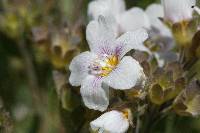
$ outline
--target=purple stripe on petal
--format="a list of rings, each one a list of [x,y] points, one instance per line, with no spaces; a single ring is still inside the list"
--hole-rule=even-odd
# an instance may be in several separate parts
[[[102,77],[99,76],[94,79],[92,84],[93,88],[94,88],[98,87],[99,83],[100,82],[101,82]]]
[[[121,55],[123,50],[123,46],[121,44],[119,47],[118,45],[115,49],[115,53],[118,57],[119,56]]]
[[[98,54],[101,55],[106,55],[104,54],[108,55],[112,55],[114,53],[112,48],[109,46],[101,46],[100,45]]]
[[[104,54],[109,55],[113,54],[112,43],[111,45],[110,41],[104,40],[105,41],[101,41],[99,45],[97,47],[97,51],[96,51],[98,55],[102,56],[100,55],[106,55]]]

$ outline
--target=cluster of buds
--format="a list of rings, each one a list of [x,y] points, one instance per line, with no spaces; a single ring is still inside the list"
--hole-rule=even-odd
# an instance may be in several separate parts
[[[182,89],[184,89],[186,83],[186,79],[184,77],[184,72],[180,64],[176,62],[172,62],[174,63],[170,63],[164,68],[158,68],[153,72],[151,76],[149,85],[151,85],[147,88],[149,88],[149,96],[152,102],[156,104],[160,105],[172,99],[178,95]]]
[[[39,52],[41,56],[41,54],[51,62],[55,69],[60,70],[66,69],[65,68],[67,64],[69,64],[73,57],[78,54],[80,50],[83,49],[82,43],[84,38],[83,37],[83,30],[84,28],[79,22],[74,25],[70,26],[69,26],[65,24],[60,24],[62,28],[57,27],[53,26],[43,25],[37,26],[32,28],[33,41],[35,44],[36,48]],[[42,55],[39,59],[41,60]]]

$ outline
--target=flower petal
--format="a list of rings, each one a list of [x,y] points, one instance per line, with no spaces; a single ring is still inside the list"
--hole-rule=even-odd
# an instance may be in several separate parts
[[[88,67],[93,60],[97,58],[97,55],[91,52],[85,51],[87,52],[84,52],[74,58],[71,63],[69,67],[69,69],[71,72],[69,79],[70,84],[74,86],[80,86],[82,81],[83,81],[83,80],[88,74]]]
[[[157,59],[158,65],[159,67],[163,67],[165,63],[174,62],[178,60],[178,55],[175,53],[171,51],[168,51],[164,52],[159,52],[154,54],[156,59]]]
[[[126,7],[125,6],[125,1],[123,0],[109,0],[111,1],[111,5],[110,8],[112,11],[113,13],[114,11],[115,16],[117,16],[123,12],[124,12]]]
[[[105,16],[109,16],[111,15],[115,17],[119,15],[121,13],[125,11],[125,4],[124,0],[95,0],[91,2],[90,2],[88,6],[88,16],[89,16],[93,19],[98,19],[98,16],[101,15],[107,17]]]
[[[143,69],[138,62],[131,57],[129,56],[125,56],[121,61],[119,65],[104,79],[104,82],[110,86],[115,89],[121,89],[121,90],[125,89],[129,89],[133,87],[139,82],[145,79],[145,75],[144,74]]]
[[[116,111],[115,110],[105,113],[95,120],[90,123],[91,128],[95,131],[101,130],[102,131],[113,133],[124,133],[128,130],[129,124],[128,119],[127,119],[124,117],[122,112]]]
[[[141,28],[148,28],[150,27],[150,23],[148,17],[144,11],[140,8],[134,7],[136,8],[133,8],[127,11],[120,15],[118,19],[120,26],[121,32],[125,32],[138,29]]]
[[[93,0],[95,1],[91,1],[88,6],[88,16],[92,18],[93,19],[99,20],[98,19],[99,15],[108,16],[106,15],[110,13],[109,5],[110,7],[109,3],[111,2],[104,0]]]
[[[164,17],[164,11],[162,10],[164,10],[162,5],[160,4],[152,4],[148,6],[146,10],[146,12],[150,18],[153,18]]]
[[[196,6],[194,6],[194,10],[200,15],[200,8]]]
[[[114,34],[113,29],[109,22],[105,17],[101,16],[99,16],[98,21],[96,20],[91,21],[88,25],[86,31],[86,38],[89,44],[90,49],[94,52],[98,51],[99,47],[106,45],[113,44],[110,42],[114,41],[115,37],[115,32]]]
[[[169,29],[170,28],[166,28],[168,27],[164,25],[159,19],[159,17],[163,18],[164,16],[164,10],[162,5],[158,4],[151,4],[151,5],[147,7],[146,12],[150,20],[151,25],[155,28],[159,30],[160,34],[164,36],[168,36],[171,37],[172,35]]]
[[[128,32],[119,37],[116,42],[117,44],[117,46],[118,54],[122,57],[129,51],[132,49],[143,51],[145,51],[149,52],[149,51],[143,44],[144,41],[148,38],[148,34],[146,30],[144,29],[140,29],[130,32]]]
[[[84,103],[88,108],[101,111],[105,111],[107,108],[109,104],[109,97],[108,99],[109,93],[109,89],[107,85],[103,84],[102,83],[102,79],[91,75],[89,75],[84,80],[81,85],[81,89],[80,90]]]
[[[173,23],[177,23],[185,20],[190,20],[192,18],[193,10],[194,9],[190,8],[196,4],[196,0],[162,0],[162,3],[164,7],[164,16],[165,20],[170,21]]]

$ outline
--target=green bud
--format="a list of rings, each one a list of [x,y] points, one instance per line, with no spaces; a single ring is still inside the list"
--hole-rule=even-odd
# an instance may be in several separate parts
[[[152,103],[159,105],[160,105],[176,97],[185,87],[185,82],[186,84],[185,78],[181,77],[175,75],[172,68],[166,67],[169,69],[164,69],[158,68],[153,74],[153,79],[152,79],[149,91],[149,97]],[[174,78],[175,77],[177,78]]]
[[[191,82],[190,83],[186,88],[187,89],[183,90],[175,100],[173,104],[173,107],[176,113],[180,115],[189,116],[199,116],[200,114],[200,85],[198,80],[195,80]]]
[[[191,45],[192,39],[194,35],[197,30],[196,24],[193,20],[191,21],[183,21],[179,23],[176,23],[172,25],[172,31],[175,39],[178,45],[182,46],[187,47],[190,45]]]

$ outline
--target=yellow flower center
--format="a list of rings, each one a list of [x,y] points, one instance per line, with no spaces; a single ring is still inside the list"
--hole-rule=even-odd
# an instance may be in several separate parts
[[[116,68],[116,67],[119,62],[119,60],[117,56],[115,55],[110,56],[112,57],[107,57],[104,61],[103,65],[101,67],[101,73],[99,75],[103,77],[108,75],[108,73],[109,75],[111,71]]]
[[[129,119],[130,110],[129,109],[125,109],[121,112],[123,113],[123,116],[125,119]]]
[[[117,55],[105,55],[102,57],[100,57],[94,60],[94,61],[91,65],[90,63],[89,69],[89,73],[97,76],[103,77],[107,76],[111,73],[113,69],[115,69],[119,62],[119,59]]]

